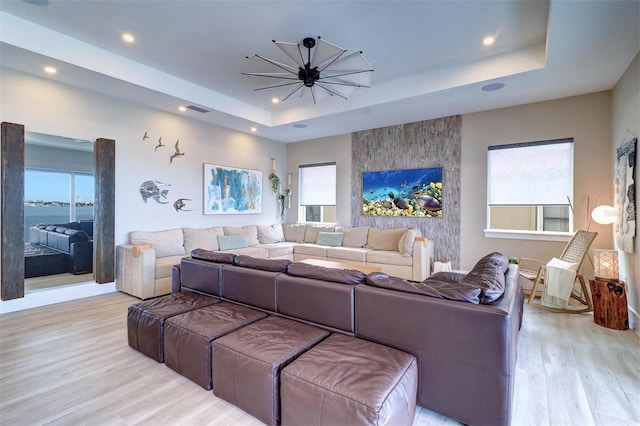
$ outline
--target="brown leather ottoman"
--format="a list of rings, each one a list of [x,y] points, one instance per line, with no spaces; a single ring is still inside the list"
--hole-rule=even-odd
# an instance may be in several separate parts
[[[214,340],[239,328],[263,318],[268,314],[243,306],[228,302],[222,302],[168,318],[165,322],[164,333],[164,356],[166,365],[186,377],[208,390],[212,390],[211,344]]]
[[[340,334],[332,335],[296,359],[281,372],[281,385],[280,389],[282,425],[412,425],[415,414],[417,387],[417,362],[414,356],[390,347]]]
[[[274,425],[279,424],[280,415],[279,396],[279,372],[297,356],[325,338],[329,332],[303,323],[275,316],[270,316],[216,339],[212,345],[212,363],[213,391],[215,395],[232,403],[267,424]]]
[[[130,347],[137,350],[159,362],[164,362],[163,343],[163,334],[164,323],[167,318],[220,302],[220,299],[189,292],[182,292],[148,300],[132,305],[128,309],[127,323],[128,341]]]

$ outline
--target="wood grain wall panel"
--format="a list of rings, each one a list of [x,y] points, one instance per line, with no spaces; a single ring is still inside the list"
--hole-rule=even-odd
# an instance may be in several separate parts
[[[115,140],[101,138],[96,140],[94,148],[94,178],[95,189],[94,212],[94,256],[95,262],[94,273],[96,284],[109,283],[114,281],[115,261],[115,147]]]
[[[407,227],[420,229],[423,235],[434,242],[435,260],[445,261],[450,260],[453,268],[460,268],[460,213],[461,116],[451,116],[442,118],[352,133],[352,191],[354,195],[351,206],[353,226],[374,226],[380,229]],[[443,167],[443,218],[391,217],[362,216],[362,172],[419,168]]]
[[[1,300],[10,300],[24,297],[24,211],[24,125],[2,122],[1,127],[2,159],[1,177],[2,181],[1,212],[2,243],[0,276]]]

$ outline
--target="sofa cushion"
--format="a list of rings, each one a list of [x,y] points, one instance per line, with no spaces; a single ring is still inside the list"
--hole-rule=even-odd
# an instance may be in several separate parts
[[[289,275],[301,277],[354,285],[364,283],[365,274],[359,271],[333,268],[328,268],[299,262],[295,262],[288,265],[287,272]]]
[[[257,239],[260,244],[269,244],[284,241],[284,235],[283,230],[281,224],[275,224],[270,226],[262,225],[257,225]]]
[[[366,246],[369,229],[370,228],[365,226],[363,227],[348,228],[336,227],[336,231],[344,232],[344,236],[343,240],[342,245],[348,247],[357,247],[361,248]]]
[[[294,249],[294,253],[296,254],[312,256],[321,257],[326,257],[328,246],[324,246],[315,244],[309,244],[303,243],[295,246]]]
[[[412,282],[398,277],[393,277],[381,272],[375,272],[368,275],[365,280],[366,284],[378,287],[444,299],[479,304],[480,288],[470,284],[461,283],[464,274],[457,274],[457,277],[453,276],[449,277],[441,276],[439,277],[435,274],[424,281],[419,283]]]
[[[81,230],[73,229],[66,229],[64,233],[66,235],[68,235],[72,237],[72,242],[90,241],[90,238],[85,231]]]
[[[286,241],[293,242],[304,242],[304,239],[306,231],[306,224],[283,224],[283,230],[284,236]]]
[[[268,258],[277,258],[285,256],[293,256],[293,250],[297,243],[287,242],[277,242],[279,243],[267,244],[260,244],[255,248],[259,248],[268,250]]]
[[[179,255],[177,256],[168,256],[156,259],[154,267],[155,267],[155,280],[163,278],[168,278],[172,276],[172,267],[177,264],[179,264],[183,256]]]
[[[191,257],[195,259],[202,260],[219,263],[225,263],[232,264],[234,259],[236,255],[232,253],[221,252],[213,251],[202,249],[195,249],[190,252]]]
[[[462,279],[462,283],[473,285],[481,289],[480,303],[485,304],[491,303],[498,299],[503,295],[505,288],[505,274],[508,268],[508,260],[505,255],[497,252],[493,252],[480,259],[469,273]]]
[[[254,246],[252,247],[239,248],[227,250],[228,253],[232,253],[238,255],[245,255],[263,259],[269,259],[269,252],[267,249],[261,248],[258,246]]]
[[[188,253],[195,249],[199,248],[207,250],[215,251],[219,250],[219,246],[217,236],[224,235],[223,227],[213,227],[211,228],[183,228],[185,251]]]
[[[335,226],[331,225],[317,225],[307,224],[304,238],[304,242],[309,243],[316,243],[319,232],[335,232]]]
[[[403,256],[410,256],[412,255],[414,240],[415,242],[416,232],[412,229],[408,229],[402,236],[399,241],[398,250]]]
[[[368,238],[366,247],[376,250],[398,251],[399,243],[401,238],[406,231],[404,228],[381,230],[374,228],[370,228],[368,234]]]
[[[224,235],[237,235],[241,234],[245,236],[247,246],[254,246],[259,244],[257,233],[257,225],[249,225],[242,227],[223,227]]]
[[[236,234],[234,235],[227,235],[217,236],[219,246],[221,250],[229,250],[248,247],[246,236],[243,234]]]
[[[316,244],[335,247],[338,247],[342,245],[344,234],[343,232],[324,232],[320,231],[317,236]]]
[[[234,262],[235,265],[249,268],[256,269],[273,272],[287,272],[287,266],[292,262],[285,259],[261,259],[248,256],[244,255],[239,255],[235,257]]]
[[[376,250],[368,252],[366,259],[367,263],[373,263],[393,265],[404,266],[412,266],[413,262],[413,258],[405,256],[399,252],[395,251]]]
[[[156,257],[162,257],[176,255],[182,255],[186,254],[184,245],[183,229],[170,229],[172,230],[154,231],[149,232],[145,231],[132,231],[130,234],[130,240],[131,244],[151,244],[155,251]]]
[[[344,261],[346,260],[351,261],[356,261],[361,263],[365,263],[367,259],[367,254],[372,251],[371,249],[351,247],[328,247],[326,255],[328,259],[332,258]]]

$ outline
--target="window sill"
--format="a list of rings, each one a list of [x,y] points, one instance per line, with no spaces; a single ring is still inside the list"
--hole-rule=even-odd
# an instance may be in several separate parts
[[[551,232],[529,231],[496,230],[492,229],[485,229],[484,234],[486,238],[514,239],[523,240],[546,241],[551,241],[568,242],[572,237],[574,233],[562,232]]]

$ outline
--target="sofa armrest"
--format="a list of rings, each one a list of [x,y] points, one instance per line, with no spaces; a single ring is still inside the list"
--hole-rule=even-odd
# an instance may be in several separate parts
[[[127,244],[118,246],[116,254],[116,289],[124,292],[144,300],[150,298],[155,297],[155,251],[152,247],[138,248],[134,245]],[[134,256],[134,249],[140,252],[138,256]]]
[[[431,265],[434,255],[434,245],[433,241],[423,237],[416,237],[415,242],[414,240],[412,255],[413,259],[412,281],[422,281],[431,275]]]

